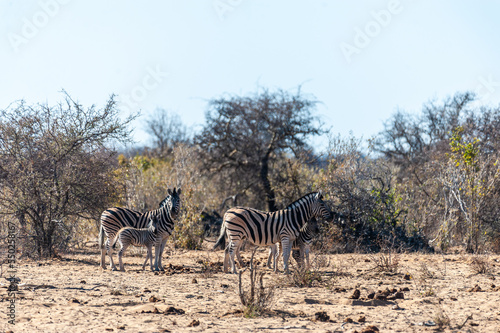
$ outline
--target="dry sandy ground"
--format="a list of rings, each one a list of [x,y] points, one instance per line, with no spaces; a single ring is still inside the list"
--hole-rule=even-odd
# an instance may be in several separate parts
[[[265,249],[259,250],[256,255],[261,271],[265,271],[264,286],[276,285],[274,301],[269,312],[258,317],[246,318],[241,312],[242,307],[238,294],[238,276],[221,273],[222,252],[194,251],[171,251],[164,255],[167,271],[164,275],[141,270],[142,257],[128,250],[124,258],[126,273],[99,269],[97,248],[93,247],[84,253],[68,254],[61,259],[40,262],[20,261],[17,276],[21,279],[16,294],[16,325],[7,323],[7,282],[6,263],[2,267],[2,277],[0,281],[0,331],[5,332],[214,332],[371,332],[436,332],[441,323],[445,332],[500,332],[500,255],[485,257],[488,274],[478,274],[471,264],[472,256],[463,254],[438,255],[418,254],[403,254],[392,258],[396,272],[379,271],[375,267],[385,256],[353,254],[318,256],[313,267],[321,273],[321,282],[316,281],[312,287],[295,287],[290,276],[273,273],[264,267]],[[399,291],[398,298],[390,300],[372,300],[367,295],[387,289]],[[351,299],[356,289],[360,291],[360,298]],[[249,280],[247,271],[243,276],[244,284]],[[249,251],[242,254],[248,261]],[[374,298],[384,298],[382,292]],[[396,294],[392,293],[388,298],[395,298]]]

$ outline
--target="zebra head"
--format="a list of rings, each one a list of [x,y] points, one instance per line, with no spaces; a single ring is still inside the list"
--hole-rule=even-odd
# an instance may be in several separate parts
[[[313,217],[320,218],[322,218],[328,221],[333,220],[333,215],[327,205],[324,203],[323,198],[321,191],[315,194],[312,209],[313,213]]]
[[[306,232],[312,235],[314,235],[319,234],[320,230],[320,225],[318,221],[315,217],[313,217],[308,221],[307,221],[301,229],[300,231],[302,232]]]
[[[168,211],[169,211],[172,218],[175,219],[179,213],[180,212],[181,200],[180,201],[181,188],[176,189],[175,187],[173,190],[167,189],[168,195],[160,204],[160,207],[166,207]]]
[[[308,221],[307,226],[308,230],[313,234],[315,235],[320,233],[320,226],[317,219],[313,217],[312,219]]]

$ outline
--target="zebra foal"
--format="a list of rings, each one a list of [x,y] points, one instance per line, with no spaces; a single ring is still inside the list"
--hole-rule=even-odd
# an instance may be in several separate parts
[[[329,209],[323,201],[322,196],[320,192],[314,192],[305,195],[291,204],[285,209],[273,212],[265,212],[250,208],[240,207],[235,207],[226,211],[222,225],[220,235],[213,249],[222,246],[225,250],[224,271],[227,272],[229,260],[232,267],[232,272],[236,274],[236,268],[234,259],[235,253],[240,261],[239,251],[240,247],[245,239],[257,246],[268,246],[276,243],[281,242],[283,249],[283,258],[285,273],[289,272],[288,262],[293,241],[299,236],[301,230],[308,220],[314,217],[328,220],[332,219],[332,215]],[[225,240],[226,232],[230,243],[225,248]]]
[[[156,227],[159,239],[155,246],[155,271],[164,270],[162,264],[162,254],[168,237],[172,232],[174,228],[174,222],[180,211],[181,201],[180,197],[181,189],[174,188],[173,190],[167,189],[168,195],[160,204],[158,209],[143,213],[129,209],[120,207],[116,207],[105,210],[101,216],[101,223],[99,237],[99,246],[101,250],[101,262],[100,267],[105,270],[105,257],[107,252],[110,259],[110,269],[117,270],[112,257],[113,249],[110,245],[110,241],[114,239],[117,233],[124,227],[133,227],[139,229],[149,228],[150,219],[156,220]]]
[[[161,241],[158,236],[157,230],[154,223],[151,219],[150,223],[150,227],[148,228],[137,229],[132,227],[125,227],[119,230],[114,239],[112,243],[113,250],[118,242],[120,244],[120,248],[118,255],[120,271],[125,271],[122,258],[125,251],[130,245],[137,246],[145,246],[147,249],[147,256],[142,268],[144,271],[148,258],[150,262],[150,267],[153,272],[153,264],[152,247],[156,245],[158,241]]]
[[[318,220],[314,218],[309,221],[306,224],[300,232],[297,238],[293,241],[292,250],[292,256],[300,267],[304,264],[304,258],[306,263],[306,269],[309,269],[310,265],[309,255],[310,251],[310,246],[314,237],[320,232]],[[277,260],[279,256],[280,243],[277,243],[270,246],[268,259],[267,266],[277,271]],[[270,266],[274,258],[273,267]]]

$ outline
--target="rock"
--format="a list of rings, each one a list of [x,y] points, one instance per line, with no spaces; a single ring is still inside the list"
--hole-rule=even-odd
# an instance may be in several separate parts
[[[317,321],[326,322],[330,320],[330,318],[327,314],[327,313],[323,311],[324,312],[316,312],[315,315],[315,321]]]
[[[355,289],[353,293],[349,298],[350,299],[359,299],[360,297],[360,291],[359,289]]]
[[[181,309],[177,309],[171,306],[172,307],[167,308],[164,312],[166,314],[179,314],[181,315],[185,313],[185,311]]]
[[[153,295],[152,297],[151,295],[148,301],[151,302],[157,302],[161,301],[160,299]]]
[[[479,285],[476,284],[474,287],[469,289],[468,292],[482,292],[482,290]]]
[[[358,322],[361,323],[367,322],[366,321],[366,317],[365,316],[361,316],[358,318]]]
[[[366,327],[360,332],[363,333],[374,333],[379,332],[379,330],[376,326],[372,325]]]
[[[194,320],[187,326],[190,327],[195,327],[200,325],[200,322],[199,321],[195,319],[196,320]]]

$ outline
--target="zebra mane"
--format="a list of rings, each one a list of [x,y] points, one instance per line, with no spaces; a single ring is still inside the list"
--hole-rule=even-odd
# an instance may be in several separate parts
[[[306,197],[314,195],[315,195],[319,192],[310,192],[296,200],[287,206],[285,209],[289,209],[293,208],[295,204],[296,204],[301,200]]]

